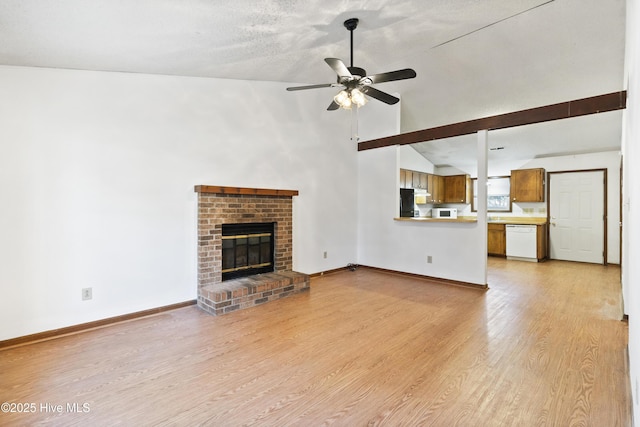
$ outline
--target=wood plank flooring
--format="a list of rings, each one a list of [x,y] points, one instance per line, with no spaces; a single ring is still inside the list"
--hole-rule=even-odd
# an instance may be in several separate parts
[[[0,413],[0,425],[107,425],[318,426],[323,425],[356,426],[631,426],[627,355],[627,324],[621,321],[619,267],[550,261],[538,264],[490,258],[489,291],[429,283],[424,280],[364,269],[336,273],[312,280],[310,292],[216,318],[192,306],[71,336],[0,351],[0,402],[10,402],[12,409],[36,409],[27,413]]]

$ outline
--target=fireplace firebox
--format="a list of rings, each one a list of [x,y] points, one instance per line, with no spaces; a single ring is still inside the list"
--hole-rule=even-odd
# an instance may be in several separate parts
[[[268,222],[264,223],[254,223],[222,224],[222,281],[274,271],[274,237],[275,222]]]

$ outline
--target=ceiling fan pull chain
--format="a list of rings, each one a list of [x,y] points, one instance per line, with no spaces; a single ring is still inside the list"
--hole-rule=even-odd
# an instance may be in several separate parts
[[[358,112],[359,108],[352,108],[351,111],[351,141],[359,142],[358,125]]]

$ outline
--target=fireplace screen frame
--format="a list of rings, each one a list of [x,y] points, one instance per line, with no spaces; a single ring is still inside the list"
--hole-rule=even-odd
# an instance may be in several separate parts
[[[276,222],[262,222],[260,223],[246,223],[222,224],[222,281],[275,271],[275,238]]]

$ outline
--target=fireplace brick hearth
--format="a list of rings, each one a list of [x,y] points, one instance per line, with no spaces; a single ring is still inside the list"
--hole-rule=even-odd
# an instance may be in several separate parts
[[[297,293],[309,290],[310,279],[307,275],[292,271],[292,197],[297,195],[298,191],[240,188],[197,185],[194,190],[198,193],[198,306],[210,314],[217,315],[250,307]],[[275,222],[274,272],[222,281],[222,225],[236,223],[257,223],[259,222]]]

